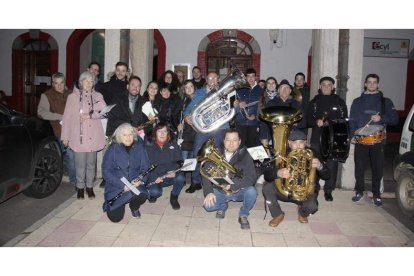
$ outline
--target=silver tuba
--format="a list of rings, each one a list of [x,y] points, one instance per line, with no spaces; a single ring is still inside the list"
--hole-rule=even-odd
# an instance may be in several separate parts
[[[207,133],[214,131],[224,124],[231,120],[235,114],[235,110],[230,105],[230,101],[228,94],[240,88],[248,85],[247,80],[242,72],[236,68],[220,82],[218,88],[212,90],[198,103],[194,106],[191,112],[193,128],[198,132]]]

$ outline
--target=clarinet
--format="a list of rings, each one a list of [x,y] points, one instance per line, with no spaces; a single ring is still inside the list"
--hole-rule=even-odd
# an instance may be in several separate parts
[[[140,181],[153,170],[158,166],[156,165],[151,165],[147,170],[142,173],[136,178],[131,181],[132,182],[136,182]],[[110,205],[111,206],[112,206],[116,200],[120,197],[121,197],[124,192],[124,191],[119,192],[116,196],[106,202]]]

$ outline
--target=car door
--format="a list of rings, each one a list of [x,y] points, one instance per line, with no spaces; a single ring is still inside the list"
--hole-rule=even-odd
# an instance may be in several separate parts
[[[23,120],[12,120],[11,113],[6,107],[0,105],[0,184],[11,183],[14,185],[14,190],[20,190],[20,185],[24,185],[24,183],[30,176],[30,169],[32,161],[32,143],[26,127],[24,125]]]

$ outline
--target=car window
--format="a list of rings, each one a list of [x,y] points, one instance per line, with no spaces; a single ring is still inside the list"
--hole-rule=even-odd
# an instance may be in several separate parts
[[[9,110],[4,107],[0,105],[0,126],[10,125],[10,115]]]

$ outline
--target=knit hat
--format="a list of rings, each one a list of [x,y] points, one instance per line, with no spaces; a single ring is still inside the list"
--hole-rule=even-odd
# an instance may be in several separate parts
[[[306,140],[307,138],[304,132],[297,130],[292,130],[289,135],[289,136],[288,140],[292,141],[301,140]]]
[[[333,83],[331,84],[335,84],[335,80],[332,78],[328,76],[324,76],[326,77],[321,78],[319,82],[320,85],[323,81],[329,81]]]
[[[293,88],[290,84],[288,80],[284,79],[282,79],[277,88],[278,89],[283,85],[288,85],[292,90]]]

